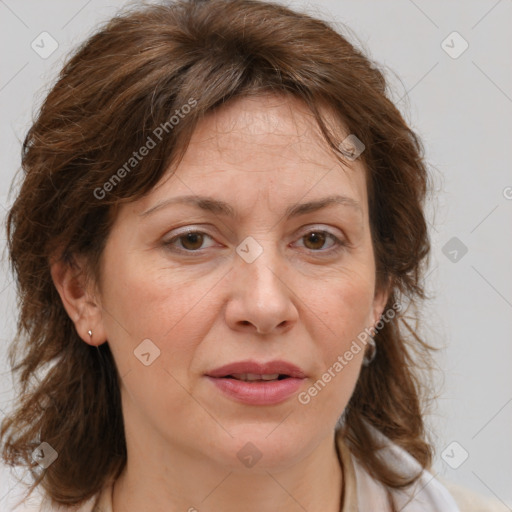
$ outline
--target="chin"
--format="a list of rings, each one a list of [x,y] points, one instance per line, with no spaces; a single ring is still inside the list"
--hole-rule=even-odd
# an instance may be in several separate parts
[[[243,471],[250,470],[256,473],[261,473],[284,470],[294,465],[309,453],[308,447],[316,444],[312,438],[308,438],[303,431],[299,433],[287,428],[285,422],[278,426],[274,423],[248,424],[240,425],[236,428],[228,429],[233,438],[225,438],[226,444],[218,443],[217,447],[224,446],[220,458],[223,465],[234,471]]]

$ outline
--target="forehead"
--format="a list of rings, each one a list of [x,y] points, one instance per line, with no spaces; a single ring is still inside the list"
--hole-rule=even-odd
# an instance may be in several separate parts
[[[323,137],[312,113],[301,101],[293,97],[266,95],[262,96],[237,98],[211,113],[197,124],[186,152],[179,165],[168,172],[149,194],[140,200],[136,208],[138,212],[144,211],[157,201],[184,194],[219,193],[227,201],[233,202],[256,195],[266,197],[269,203],[290,202],[338,193],[351,197],[366,205],[366,189],[365,170],[361,160],[341,160],[333,152]],[[323,113],[328,125],[335,128],[341,142],[348,134],[346,128],[325,109]]]

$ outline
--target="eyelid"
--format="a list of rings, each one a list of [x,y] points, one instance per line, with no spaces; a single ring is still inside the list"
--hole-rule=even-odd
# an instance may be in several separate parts
[[[302,234],[298,237],[298,241],[308,234],[317,232],[318,233],[324,233],[327,238],[331,238],[334,242],[333,246],[327,249],[322,249],[317,251],[305,248],[307,251],[320,256],[324,255],[326,256],[330,255],[335,254],[341,250],[346,248],[350,246],[349,241],[343,236],[338,236],[331,231],[322,226],[307,226],[302,232]]]
[[[309,232],[315,231],[324,232],[332,235],[337,238],[344,237],[343,232],[338,228],[334,228],[333,226],[318,224],[314,224],[312,225],[308,225],[303,228],[300,232],[304,234],[311,233]],[[335,231],[341,233],[340,237],[336,233],[332,232]]]
[[[207,236],[208,237],[213,240],[215,238],[211,234],[204,230],[204,228],[189,225],[184,227],[182,231],[178,231],[169,238],[165,237],[163,241],[164,245],[171,245],[174,241],[178,240],[189,233],[195,233]],[[198,253],[204,249],[194,251],[178,248],[177,250],[185,252],[190,254],[193,253]]]
[[[306,235],[313,232],[325,233],[327,237],[330,237],[336,244],[332,247],[327,249],[315,250],[305,249],[314,254],[330,254],[342,249],[350,245],[347,239],[342,235],[341,237],[332,232],[336,228],[326,229],[325,225],[307,225],[301,231],[297,241],[301,239]],[[189,233],[195,233],[200,234],[214,240],[214,236],[209,233],[199,226],[189,225],[184,227],[182,231],[178,231],[171,238],[165,238],[163,242],[165,246],[171,247],[173,243]],[[177,247],[173,247],[173,250],[180,253],[190,255],[202,255],[207,248],[195,250],[189,250]]]

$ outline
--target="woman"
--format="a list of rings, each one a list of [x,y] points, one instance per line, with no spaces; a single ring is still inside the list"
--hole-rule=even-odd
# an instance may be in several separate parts
[[[183,0],[173,4],[148,6],[117,17],[92,37],[69,59],[23,144],[23,183],[7,220],[9,250],[18,285],[20,313],[17,342],[12,349],[12,363],[22,386],[19,405],[2,423],[3,457],[8,464],[28,466],[45,499],[41,509],[114,512],[153,511],[350,511],[354,510],[459,511],[455,498],[428,472],[433,451],[425,436],[417,361],[428,362],[430,347],[416,336],[403,314],[424,296],[421,280],[430,248],[423,207],[428,181],[421,143],[385,94],[385,80],[377,67],[327,24],[276,4],[247,0],[196,2]]]

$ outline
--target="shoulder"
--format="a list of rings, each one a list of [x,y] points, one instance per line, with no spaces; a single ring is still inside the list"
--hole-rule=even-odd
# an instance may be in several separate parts
[[[446,488],[429,472],[420,468],[420,476],[414,484],[404,489],[394,489],[389,491],[397,509],[403,512],[465,512],[458,505],[454,498]],[[361,511],[382,510],[389,510],[388,491],[382,484],[372,477],[354,457],[354,467],[356,476],[358,503]],[[395,452],[393,456],[395,464],[398,457],[405,456],[400,467],[404,470],[411,470],[411,474],[418,474],[418,468],[414,467],[407,458],[408,453]]]
[[[412,485],[405,489],[391,491],[392,498],[398,509],[405,512],[504,512],[509,510],[505,505],[495,500],[491,500],[469,490],[438,477],[423,468],[409,453],[375,430],[374,435],[378,437],[381,442],[380,455],[388,464],[404,475],[420,474],[418,480]],[[361,511],[380,510],[389,510],[387,489],[369,474],[361,463],[352,455],[357,487],[358,504]]]
[[[393,452],[397,465],[405,471],[421,471],[421,475],[418,480],[408,491],[412,503],[418,503],[421,508],[408,508],[404,505],[404,511],[429,510],[426,506],[433,506],[432,510],[467,512],[504,512],[510,510],[498,501],[487,498],[461,486],[456,485],[421,468],[415,459],[403,449],[394,444],[390,443],[388,453]],[[401,493],[397,491],[398,500],[407,503]]]

